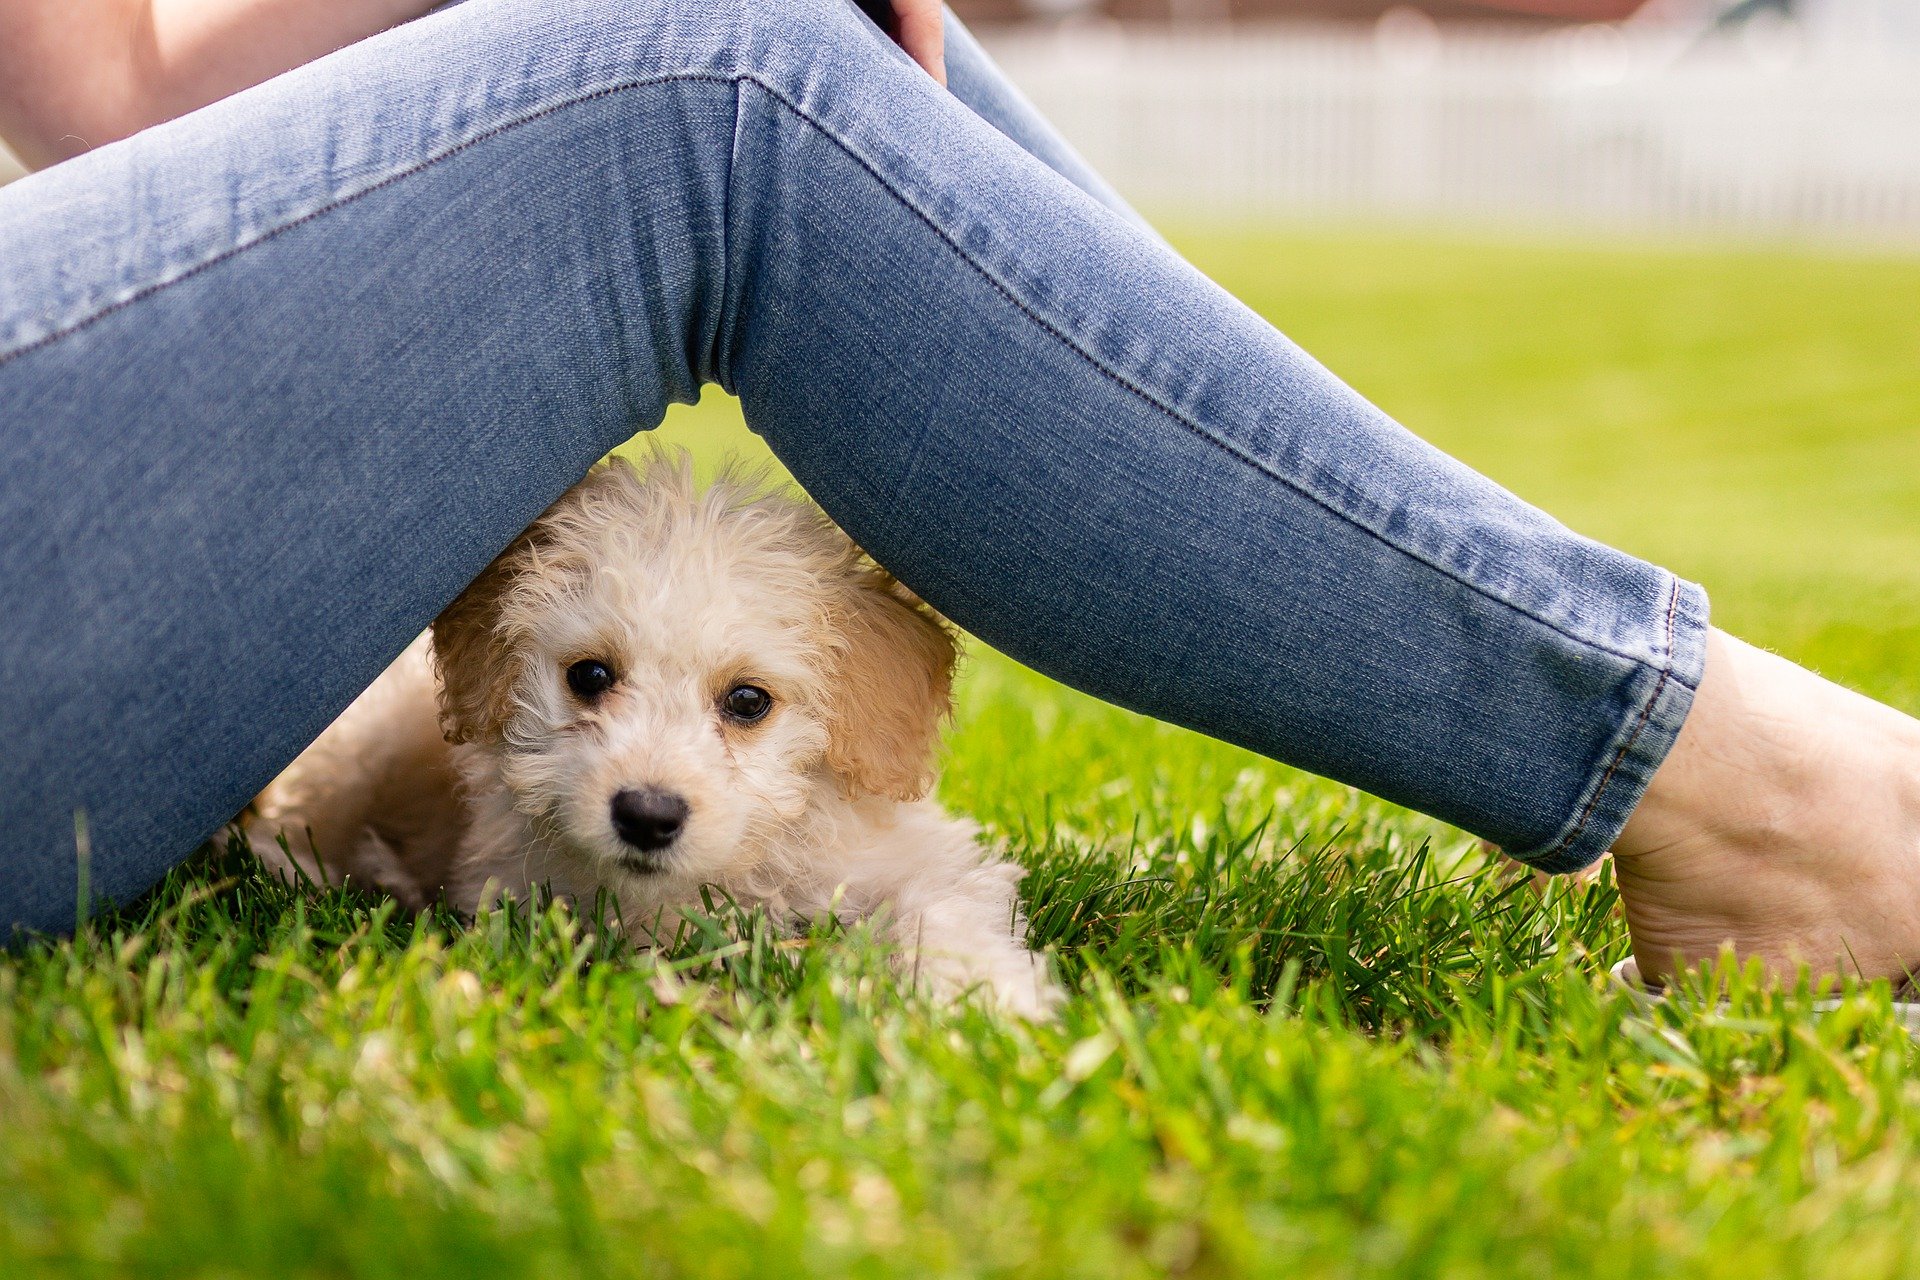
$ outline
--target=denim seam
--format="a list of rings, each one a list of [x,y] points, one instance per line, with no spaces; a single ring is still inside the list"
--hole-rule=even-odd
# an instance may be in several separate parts
[[[1201,440],[1270,479],[1276,481],[1382,545],[1487,600],[1501,606],[1563,638],[1639,666],[1646,666],[1646,659],[1577,634],[1482,585],[1463,578],[1452,569],[1390,539],[1386,535],[1210,431],[1106,363],[1061,328],[1050,322],[972,255],[931,216],[895,186],[854,147],[775,88],[749,73],[740,77],[762,89],[794,117],[820,134],[863,168],[890,195],[944,241],[955,254],[1023,314],[1098,372]]]
[[[737,282],[733,221],[737,203],[736,185],[743,140],[745,109],[742,90],[744,72],[727,76],[733,95],[733,117],[724,183],[721,187],[720,231],[721,239],[720,288],[711,346],[707,353],[705,374],[732,395],[732,342],[737,320],[733,291]],[[749,46],[752,41],[756,10],[749,4],[733,15],[736,38]]]
[[[742,143],[742,126],[745,114],[740,77],[732,81],[734,100],[734,114],[725,180],[721,188],[720,226],[722,239],[719,295],[711,345],[706,355],[706,372],[731,395],[731,337],[737,321],[733,308],[732,289],[735,281],[733,217],[736,203],[735,183]]]
[[[1664,662],[1653,688],[1644,701],[1630,731],[1618,747],[1570,832],[1548,849],[1529,855],[1529,861],[1544,861],[1561,853],[1578,842],[1606,795],[1620,767],[1637,743],[1674,672],[1674,630],[1680,594],[1680,581],[1676,576],[1672,582],[1665,621]]]
[[[878,185],[945,242],[957,257],[1028,318],[1099,373],[1199,439],[1290,490],[1394,552],[1572,642],[1636,664],[1645,664],[1642,658],[1576,634],[1403,545],[1213,433],[1108,364],[1022,299],[849,143],[770,84],[751,73],[686,72],[665,74],[612,84],[505,120],[447,149],[399,169],[361,189],[335,199],[249,239],[218,252],[178,274],[146,286],[36,340],[0,354],[0,366],[54,344],[134,304],[163,292],[243,253],[494,138],[559,111],[635,89],[670,83],[718,83],[732,86],[737,96],[742,81],[754,83],[793,117],[826,139],[868,173]]]

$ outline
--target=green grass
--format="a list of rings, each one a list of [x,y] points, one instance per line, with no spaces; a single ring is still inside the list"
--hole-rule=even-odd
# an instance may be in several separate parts
[[[0,959],[0,1275],[615,1276],[1273,1275],[1900,1276],[1920,1267],[1920,1085],[1914,1048],[1873,990],[1826,1019],[1733,977],[1730,1009],[1697,996],[1649,1017],[1606,988],[1602,967],[1624,951],[1609,883],[1540,889],[1481,859],[1460,833],[1237,751],[1091,702],[979,651],[963,684],[944,797],[989,823],[1026,863],[1034,928],[1077,993],[1058,1027],[931,1010],[898,989],[870,938],[824,930],[793,940],[721,911],[691,919],[669,955],[634,955],[555,911],[492,915],[473,928],[266,884],[233,854],[202,857],[143,902],[81,934]],[[1583,529],[1706,580],[1722,623],[1913,710],[1920,694],[1920,263],[1773,252],[1496,244],[1366,232],[1214,231],[1180,238],[1195,260],[1409,424]],[[671,428],[704,451],[754,447],[729,405],[710,400]]]

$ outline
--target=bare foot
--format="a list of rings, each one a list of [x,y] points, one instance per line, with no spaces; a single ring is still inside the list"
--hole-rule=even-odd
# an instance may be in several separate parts
[[[1711,958],[1729,944],[1740,957],[1757,957],[1781,977],[1806,964],[1819,976],[1845,972],[1899,982],[1920,968],[1920,722],[1831,683],[1796,665],[1714,630],[1709,637],[1704,680],[1682,732],[1615,846],[1616,871],[1637,962],[1644,977],[1657,984],[1688,964]]]

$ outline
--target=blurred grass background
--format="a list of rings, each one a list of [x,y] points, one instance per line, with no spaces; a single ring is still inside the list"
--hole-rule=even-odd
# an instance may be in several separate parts
[[[406,921],[383,904],[286,891],[231,851],[204,854],[143,901],[81,932],[0,958],[0,1276],[193,1276],[1527,1276],[1896,1277],[1920,1268],[1920,1093],[1914,1048],[1879,987],[1816,1020],[1805,997],[1733,979],[1726,1009],[1695,992],[1651,1013],[1608,986],[1603,969],[1625,949],[1609,880],[1540,889],[1481,856],[1460,833],[1239,751],[1090,701],[976,647],[964,680],[942,793],[1025,861],[1032,928],[1076,993],[1059,1026],[1035,1028],[926,1007],[899,987],[870,939],[826,928],[792,939],[723,910],[698,914],[667,956],[635,955],[560,911]],[[1201,266],[1414,429],[1573,524],[1707,583],[1721,624],[1912,710],[1920,709],[1920,262],[1777,249],[1533,243],[1372,230],[1185,227],[1174,238]],[[664,428],[706,459],[759,449],[730,402],[714,395]]]

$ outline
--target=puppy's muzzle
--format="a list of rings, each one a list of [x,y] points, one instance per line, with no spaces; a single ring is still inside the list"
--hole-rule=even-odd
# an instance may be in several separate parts
[[[657,855],[673,844],[685,825],[690,809],[685,799],[674,793],[651,787],[619,791],[611,800],[611,820],[615,832],[624,843],[642,854]]]

